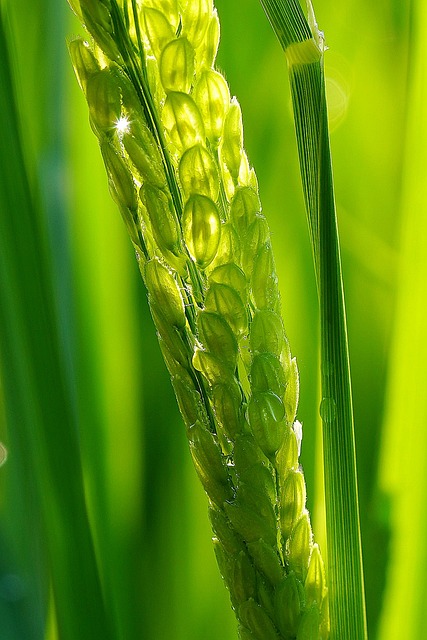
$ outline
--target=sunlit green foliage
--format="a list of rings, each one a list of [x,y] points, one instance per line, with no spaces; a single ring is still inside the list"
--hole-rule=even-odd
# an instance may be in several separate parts
[[[14,36],[13,67],[31,189],[36,191],[36,177],[50,240],[50,271],[55,289],[54,299],[69,376],[75,380],[74,393],[87,498],[106,599],[120,638],[167,638],[173,628],[175,639],[236,638],[235,624],[214,561],[203,493],[196,481],[170,385],[162,364],[126,232],[109,198],[104,171],[87,122],[86,107],[73,78],[65,44],[66,36],[78,31],[65,2],[6,0]],[[423,624],[413,607],[425,591],[426,572],[421,570],[424,540],[413,537],[412,517],[426,501],[422,466],[412,465],[414,453],[422,454],[422,400],[423,360],[412,323],[424,313],[422,287],[415,291],[409,282],[425,282],[422,263],[415,265],[411,239],[400,253],[400,231],[416,214],[415,236],[421,244],[426,225],[423,200],[401,206],[401,166],[409,162],[406,175],[416,175],[411,165],[422,173],[423,157],[403,148],[407,108],[419,89],[406,95],[409,39],[409,3],[392,0],[383,3],[351,2],[332,7],[324,0],[316,0],[316,14],[330,49],[326,55],[337,202],[342,241],[352,368],[368,616],[371,639],[422,638]],[[299,415],[304,424],[303,463],[310,507],[315,507],[314,530],[321,537],[322,513],[313,502],[315,479],[314,427],[318,412],[316,291],[299,179],[286,76],[281,53],[258,4],[217,0],[222,29],[219,63],[242,106],[247,154],[257,170],[264,210],[268,213],[285,309],[287,332],[300,364],[301,390]],[[47,609],[51,602],[34,482],[34,469],[24,455],[31,445],[9,421],[9,432],[2,419],[2,439],[9,451],[8,463],[0,469],[2,495],[0,592],[2,636],[8,640],[43,638],[45,621],[55,628]],[[398,482],[376,478],[381,445],[386,379],[408,381],[410,371],[415,375],[408,388],[415,399],[409,401],[403,384],[393,382],[391,415],[408,449],[405,462],[394,456],[402,450],[392,437],[383,468],[402,473]],[[399,289],[405,314],[395,329],[407,342],[389,363],[394,302]],[[410,576],[399,550],[410,548],[420,572]],[[401,515],[395,519],[395,492],[401,489],[402,474],[412,482],[407,492],[400,493]],[[403,603],[402,575],[411,580],[414,597]],[[1,127],[2,168],[11,160]],[[389,555],[396,530],[404,543]],[[424,102],[420,99],[418,122],[426,121]],[[42,485],[48,501],[52,485]],[[409,189],[420,194],[421,180]]]

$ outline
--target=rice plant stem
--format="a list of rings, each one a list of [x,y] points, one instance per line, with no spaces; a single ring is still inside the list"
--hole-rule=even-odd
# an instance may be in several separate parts
[[[126,70],[141,102],[144,105],[148,123],[159,145],[168,183],[174,206],[178,223],[181,228],[182,208],[182,201],[175,174],[167,149],[162,128],[160,124],[150,91],[146,89],[147,84],[143,50],[138,18],[134,0],[132,0],[132,8],[137,31],[138,46],[141,53],[141,65],[138,64],[133,53],[133,47],[122,19],[122,15],[116,0],[112,0],[112,14],[121,45],[120,49],[121,53],[126,55],[128,59]],[[191,292],[185,281],[181,280],[182,287],[185,292],[186,300],[185,311],[190,327],[194,333],[196,332],[195,311],[195,305],[203,300],[203,285],[200,279],[200,275],[191,259],[187,259],[187,264],[191,285]],[[204,402],[212,432],[215,432],[215,423],[208,400],[204,381],[199,372],[195,372],[195,377]],[[192,291],[196,299],[193,298]]]
[[[147,122],[158,143],[178,223],[181,227],[182,207],[182,201],[175,174],[169,155],[161,126],[159,122],[150,91],[146,90],[147,83],[142,44],[139,28],[139,22],[135,13],[136,9],[132,0],[132,6],[137,27],[138,47],[141,47],[141,65],[138,64],[133,53],[133,47],[122,19],[122,14],[115,0],[111,1],[112,15],[119,40],[121,53],[126,55],[127,60],[126,71],[134,87],[141,102],[144,106]],[[183,285],[189,302],[186,306],[186,312],[191,328],[195,326],[194,314],[193,310],[196,303],[201,301],[203,297],[203,288],[198,271],[194,268],[194,263],[189,259],[187,263],[192,289],[195,295],[196,301],[194,301],[188,288],[183,281]]]
[[[142,62],[144,59],[144,51],[142,43],[141,35],[138,16],[136,2],[136,0],[131,0],[132,2],[132,9],[135,26],[138,45],[139,55]],[[141,70],[145,73],[145,68]]]

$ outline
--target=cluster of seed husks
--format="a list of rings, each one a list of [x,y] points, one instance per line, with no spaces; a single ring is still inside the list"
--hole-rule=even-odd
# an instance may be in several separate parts
[[[217,559],[239,621],[241,639],[311,639],[327,637],[326,591],[321,553],[313,541],[308,513],[305,507],[305,480],[299,467],[300,425],[295,421],[298,401],[298,370],[291,356],[280,314],[279,293],[267,222],[261,211],[256,178],[244,152],[241,110],[235,98],[231,99],[226,80],[214,68],[220,25],[211,0],[146,0],[138,5],[114,0],[73,0],[73,7],[93,37],[92,46],[77,38],[69,44],[76,75],[88,101],[91,125],[98,138],[107,171],[111,193],[119,207],[136,251],[161,345],[185,423],[195,467],[208,497]]]

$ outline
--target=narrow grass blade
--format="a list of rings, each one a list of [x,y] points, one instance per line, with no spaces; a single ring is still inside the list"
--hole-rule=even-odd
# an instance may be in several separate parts
[[[72,398],[67,381],[53,304],[52,275],[42,217],[28,182],[20,138],[18,118],[10,72],[7,42],[2,11],[0,17],[0,108],[3,120],[0,136],[0,148],[7,151],[7,162],[2,163],[2,178],[0,182],[0,352],[7,421],[10,438],[10,456],[20,457],[35,486],[37,505],[42,515],[46,545],[49,551],[49,565],[54,591],[59,636],[60,640],[111,638],[103,603],[100,584],[86,511],[77,433]]]
[[[366,637],[366,624],[358,506],[352,403],[346,326],[338,234],[335,209],[323,70],[323,35],[318,31],[310,4],[310,26],[298,2],[283,0],[260,0],[286,54],[289,70],[302,179],[315,262],[320,302],[321,335],[322,401],[320,409],[323,425],[326,497],[331,628],[331,639],[348,638],[360,639]]]

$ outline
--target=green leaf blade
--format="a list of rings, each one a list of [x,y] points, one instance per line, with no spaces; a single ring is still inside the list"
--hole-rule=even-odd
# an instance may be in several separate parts
[[[353,416],[347,335],[338,232],[335,208],[324,83],[322,38],[320,33],[313,33],[313,40],[319,48],[319,60],[311,59],[304,50],[299,54],[297,47],[306,46],[301,37],[302,32],[288,16],[294,11],[302,21],[302,7],[295,8],[294,3],[260,0],[287,55],[294,112],[297,142],[305,201],[316,270],[320,307],[321,333],[322,409],[326,502],[326,522],[328,545],[328,583],[330,599],[331,639],[348,638],[363,639],[367,637],[356,471]]]
[[[7,21],[2,11],[0,15],[0,105],[4,123],[0,135],[0,148],[3,153],[3,174],[0,186],[0,362],[7,420],[12,456],[19,458],[24,474],[32,474],[37,516],[41,515],[43,532],[49,552],[46,562],[55,594],[55,605],[59,639],[70,640],[77,637],[87,640],[100,634],[107,639],[111,637],[109,620],[105,610],[91,532],[86,509],[81,462],[74,409],[74,399],[68,383],[68,373],[60,340],[53,293],[53,272],[39,206],[29,184],[21,141],[19,121],[10,69]]]
[[[298,0],[260,0],[270,22],[283,48],[285,48],[296,42],[300,42],[311,39],[312,35]]]

